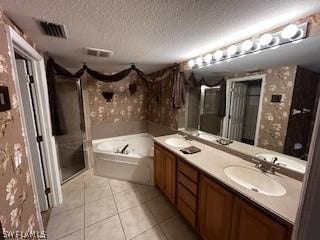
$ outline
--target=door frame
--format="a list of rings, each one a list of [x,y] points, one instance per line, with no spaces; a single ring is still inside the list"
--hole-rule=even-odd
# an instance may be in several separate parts
[[[25,54],[31,62],[34,69],[34,84],[36,91],[36,96],[38,100],[39,115],[41,130],[43,137],[44,162],[43,163],[44,172],[46,181],[51,191],[48,196],[50,207],[54,207],[62,203],[62,195],[57,156],[55,139],[54,138],[51,131],[51,122],[46,74],[44,59],[31,45],[10,26],[6,26],[7,34],[7,38],[9,45],[9,51],[11,55],[11,64],[14,70],[13,79],[17,92],[17,99],[20,106],[22,106],[22,101],[19,81],[17,78],[17,69],[14,56],[14,49],[17,49]],[[30,172],[35,196],[38,200],[38,193],[35,187],[35,179],[33,162],[29,160],[28,162],[30,166]],[[21,120],[23,128],[26,129],[26,123],[23,108],[20,108],[21,112]],[[26,149],[28,156],[31,156],[30,151],[30,147],[28,141],[28,135],[25,139],[28,146]],[[38,212],[40,213],[39,202],[36,206]]]
[[[260,126],[262,109],[263,97],[265,90],[266,75],[264,74],[256,74],[258,75],[254,75],[236,78],[227,79],[226,82],[226,114],[223,121],[223,125],[222,136],[226,138],[228,137],[229,122],[229,118],[231,107],[232,82],[238,82],[251,81],[260,79],[262,80],[261,85],[258,114],[255,135],[254,146],[257,146],[259,137],[259,128]]]
[[[320,215],[320,207],[319,203],[320,199],[319,185],[320,179],[320,148],[318,147],[320,143],[320,102],[318,102],[315,124],[314,125],[310,147],[308,157],[308,162],[301,191],[299,205],[295,225],[293,232],[292,240],[296,240],[305,239],[314,240],[319,239],[320,233],[319,225]]]

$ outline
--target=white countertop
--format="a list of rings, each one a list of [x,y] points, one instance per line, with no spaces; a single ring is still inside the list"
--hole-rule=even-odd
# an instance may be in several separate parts
[[[169,138],[178,138],[183,139],[182,135],[175,134],[153,138],[154,141],[163,146],[199,169],[243,195],[250,199],[252,201],[288,222],[294,224],[296,217],[302,185],[302,182],[299,181],[281,174],[266,174],[283,185],[286,190],[286,194],[282,196],[276,196],[278,197],[264,195],[245,188],[228,178],[224,172],[225,168],[232,165],[235,165],[247,167],[255,169],[254,164],[250,162],[226,152],[222,151],[210,146],[200,143],[193,139],[190,144],[202,150],[199,153],[187,155],[182,153],[179,149],[171,146],[165,143],[165,140]]]

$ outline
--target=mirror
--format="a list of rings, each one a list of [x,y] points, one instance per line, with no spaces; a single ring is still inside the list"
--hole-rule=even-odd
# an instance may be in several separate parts
[[[187,79],[204,83],[210,83],[199,86],[188,85],[187,90],[186,110],[184,131],[199,137],[207,138],[211,137],[211,141],[216,141],[222,137],[234,141],[227,146],[246,154],[262,158],[268,161],[272,161],[283,167],[287,167],[297,172],[304,173],[307,158],[320,94],[320,54],[314,54],[320,52],[320,36],[305,39],[301,41],[280,46],[275,49],[267,49],[255,54],[250,54],[217,64],[193,69],[185,72]]]

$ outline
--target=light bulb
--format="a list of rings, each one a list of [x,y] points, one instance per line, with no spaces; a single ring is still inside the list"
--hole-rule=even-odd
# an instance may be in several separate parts
[[[248,40],[244,41],[241,45],[242,54],[243,53],[244,53],[253,49],[253,46],[254,44],[252,40]]]
[[[228,57],[232,57],[232,56],[236,55],[237,51],[238,51],[238,47],[235,45],[230,45],[232,46],[228,47],[227,52],[228,53]]]
[[[218,50],[214,53],[214,57],[216,61],[220,61],[223,57],[223,55],[224,55],[222,50]]]
[[[198,57],[197,59],[196,57],[196,63],[199,67],[200,66],[203,64],[203,58],[202,57]]]
[[[259,42],[262,46],[268,46],[273,42],[273,38],[272,34],[268,33],[266,34],[264,34],[260,37]]]
[[[188,64],[190,68],[193,68],[195,65],[195,61],[192,59],[188,61]]]
[[[299,29],[296,24],[291,24],[287,26],[283,29],[281,33],[281,37],[285,39],[291,39],[295,37],[295,35],[296,37],[299,31]]]
[[[204,57],[204,61],[208,64],[210,64],[212,60],[212,54],[206,54]]]

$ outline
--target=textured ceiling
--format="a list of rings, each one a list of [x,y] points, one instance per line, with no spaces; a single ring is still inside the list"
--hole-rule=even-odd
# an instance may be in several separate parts
[[[224,0],[219,1],[209,0],[0,0],[0,5],[21,28],[29,36],[35,41],[39,48],[52,54],[66,67],[75,68],[80,67],[81,63],[85,62],[92,68],[106,72],[118,71],[126,67],[131,63],[136,63],[138,67],[147,72],[158,70],[168,65],[182,61],[218,47],[243,39],[252,35],[266,31],[302,17],[320,11],[320,0],[314,0]],[[35,23],[34,18],[65,24],[68,36],[67,40],[43,36]],[[110,59],[102,59],[83,55],[82,47],[91,47],[109,49],[115,52]]]

